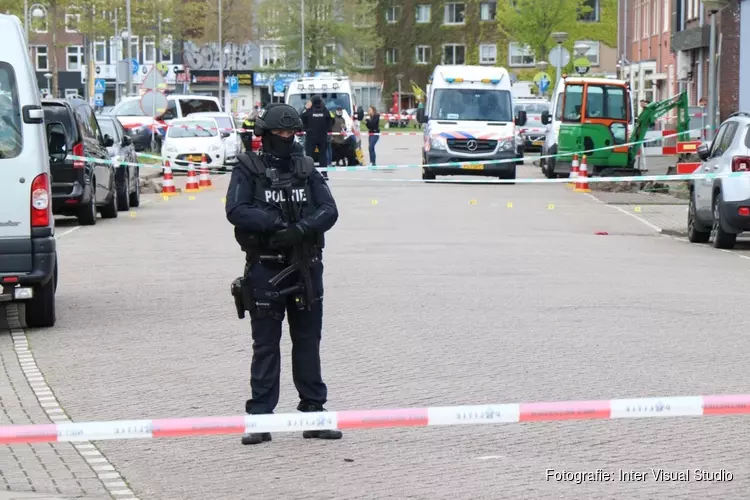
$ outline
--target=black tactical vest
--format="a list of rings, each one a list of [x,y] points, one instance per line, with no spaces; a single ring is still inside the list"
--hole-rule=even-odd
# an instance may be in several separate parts
[[[311,158],[300,155],[292,156],[293,167],[289,172],[271,168],[261,156],[254,153],[246,153],[251,162],[234,168],[243,168],[243,172],[247,174],[254,193],[254,204],[269,212],[275,220],[278,216],[285,221],[298,221],[310,215],[314,212],[316,205],[307,179],[314,168],[314,164]],[[243,250],[249,254],[262,254],[269,250],[267,244],[269,235],[248,233],[235,229],[235,235]],[[324,235],[318,235],[315,246],[322,249],[324,245]],[[274,169],[279,184],[289,188],[276,188],[272,179]],[[295,213],[286,214],[284,210],[289,207],[295,208]],[[291,197],[292,203],[286,203],[287,197]]]

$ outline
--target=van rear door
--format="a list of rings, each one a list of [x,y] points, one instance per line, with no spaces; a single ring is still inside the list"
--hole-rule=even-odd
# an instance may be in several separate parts
[[[30,272],[32,267],[31,236],[31,186],[36,173],[44,170],[28,166],[35,158],[31,147],[25,147],[24,140],[21,106],[15,72],[12,65],[8,62],[0,61],[0,273],[9,272]]]

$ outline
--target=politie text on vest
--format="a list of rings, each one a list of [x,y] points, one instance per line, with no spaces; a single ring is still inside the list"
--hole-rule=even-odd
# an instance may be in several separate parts
[[[265,199],[266,203],[272,202],[279,203],[286,202],[287,200],[285,191],[281,190],[273,189],[265,189]],[[297,188],[292,190],[292,202],[307,202],[306,191],[304,188]]]

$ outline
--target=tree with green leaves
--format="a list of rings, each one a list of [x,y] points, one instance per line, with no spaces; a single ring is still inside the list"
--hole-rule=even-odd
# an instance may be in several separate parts
[[[570,32],[571,27],[577,25],[579,16],[588,13],[591,9],[585,5],[585,0],[500,0],[497,6],[497,22],[499,31],[509,39],[529,48],[538,60],[547,58],[548,52],[554,47],[555,43],[551,38],[551,34],[555,32]]]
[[[302,0],[263,0],[258,8],[257,24],[259,31],[256,35],[258,39],[269,40],[277,40],[284,49],[285,56],[273,65],[279,69],[298,69],[301,63],[302,41],[304,35],[305,71],[328,70],[340,70],[347,73],[359,71],[364,61],[374,59],[374,51],[381,46],[381,40],[375,28],[377,11],[377,0],[304,0],[304,12],[302,12]]]

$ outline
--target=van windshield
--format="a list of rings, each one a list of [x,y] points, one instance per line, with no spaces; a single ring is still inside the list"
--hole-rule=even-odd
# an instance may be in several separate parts
[[[550,112],[550,104],[547,102],[527,102],[523,103],[516,103],[514,107],[514,115],[517,115],[520,110],[526,111],[527,119],[526,126],[537,127],[541,127],[545,126],[541,120],[541,114],[545,111]]]
[[[221,112],[217,103],[213,99],[189,98],[180,98],[178,100],[183,118],[191,114],[191,113],[208,112]]]
[[[486,121],[499,122],[509,122],[513,120],[512,109],[513,111],[511,92],[504,90],[455,89],[437,89],[434,93],[431,111],[428,115],[430,119],[447,120]]]
[[[20,108],[15,75],[14,71],[11,65],[2,61],[0,64],[0,159],[4,159],[17,157],[22,152],[23,142],[21,116]]]
[[[300,114],[304,112],[306,103],[316,95],[320,96],[323,100],[328,110],[334,112],[339,107],[341,107],[348,112],[351,112],[352,108],[351,101],[349,94],[341,92],[341,93],[334,92],[330,93],[319,93],[315,92],[311,93],[290,94],[288,104],[297,109]]]

